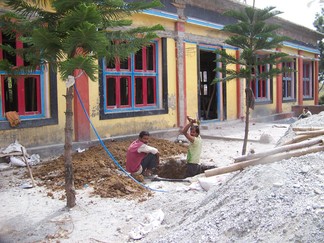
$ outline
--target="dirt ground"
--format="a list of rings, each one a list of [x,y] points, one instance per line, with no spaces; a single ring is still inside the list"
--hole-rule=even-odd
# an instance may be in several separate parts
[[[30,184],[30,178],[26,177],[26,167],[12,168],[0,172],[0,206],[2,210],[0,216],[0,243],[19,242],[25,243],[38,242],[85,243],[104,242],[115,243],[126,242],[149,243],[231,242],[324,242],[324,152],[314,153],[266,164],[252,166],[239,171],[213,176],[198,175],[185,181],[179,182],[145,180],[141,188],[116,167],[103,148],[96,146],[82,153],[76,153],[73,157],[76,186],[77,204],[71,211],[66,208],[63,173],[64,167],[62,158],[43,165],[32,166],[36,183],[46,185],[26,188],[24,184]],[[201,163],[205,165],[214,165],[219,168],[229,166],[240,154],[244,132],[244,123],[237,121],[213,124],[201,129],[203,140]],[[253,151],[257,154],[274,149],[277,145],[296,137],[291,127],[324,127],[324,113],[298,121],[278,123],[252,123],[250,129],[248,151]],[[186,146],[163,140],[157,145],[152,135],[151,145],[158,147],[163,158],[162,164],[176,165],[163,175],[182,174],[178,162],[185,158]],[[123,165],[127,148],[131,141],[127,140],[123,146],[122,141],[106,142],[107,147],[116,160]],[[265,135],[270,138],[268,143],[261,142]],[[163,170],[159,168],[158,173],[162,178]]]
[[[125,163],[127,148],[133,140],[111,141],[106,142],[105,145],[112,155],[112,158],[101,145],[93,146],[81,153],[75,152],[72,157],[74,173],[74,181],[76,189],[81,189],[85,187],[90,186],[94,188],[94,194],[99,195],[104,198],[111,198],[115,197],[124,198],[135,198],[150,194],[150,192],[137,183],[134,183],[131,178],[120,171],[116,162],[125,169]],[[150,137],[149,145],[156,147],[159,151],[161,155],[161,162],[156,173],[161,177],[168,178],[183,178],[183,174],[185,169],[183,163],[178,163],[171,158],[180,154],[186,153],[187,149],[185,145],[166,140]],[[64,190],[64,157],[62,156],[54,160],[49,161],[40,165],[33,167],[33,177],[37,180],[38,186],[44,186],[53,191]],[[49,191],[48,196],[52,197],[54,195]],[[66,196],[62,195],[60,199],[64,200]],[[26,173],[26,177],[29,175]]]

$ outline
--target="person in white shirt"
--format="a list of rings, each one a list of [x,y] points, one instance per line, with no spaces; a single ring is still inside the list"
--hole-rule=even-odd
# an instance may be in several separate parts
[[[312,115],[312,113],[310,112],[308,107],[304,107],[303,112],[303,113],[299,115],[298,119],[301,119],[306,118]]]

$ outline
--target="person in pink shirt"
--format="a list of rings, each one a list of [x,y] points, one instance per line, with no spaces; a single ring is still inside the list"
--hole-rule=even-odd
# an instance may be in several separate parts
[[[126,160],[126,170],[134,176],[142,175],[147,176],[152,176],[153,171],[159,163],[159,150],[151,146],[147,145],[149,140],[150,135],[148,131],[141,131],[137,140],[133,141],[130,145],[127,151]]]

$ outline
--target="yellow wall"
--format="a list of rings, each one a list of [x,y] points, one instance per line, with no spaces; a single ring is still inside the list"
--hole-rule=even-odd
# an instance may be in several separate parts
[[[227,81],[226,86],[226,90],[227,94],[226,98],[227,118],[227,120],[233,120],[237,118],[237,99],[238,101],[237,92],[237,80],[235,79],[233,80]],[[226,50],[227,53],[234,56],[236,55],[236,51],[234,50]],[[236,68],[235,64],[231,66],[227,67],[235,70]]]
[[[185,43],[186,56],[185,60],[186,88],[187,110],[187,115],[191,116],[192,117],[197,117],[198,113],[198,93],[197,89],[198,85],[197,74],[198,73],[197,66],[197,48],[196,44]]]
[[[177,79],[176,66],[176,62],[175,41],[172,39],[167,39],[167,47],[168,45],[167,52],[168,73],[168,97],[169,117],[170,121],[168,121],[172,124],[172,128],[177,126],[177,100],[176,96],[177,90],[177,85],[176,81]]]
[[[175,27],[175,24],[174,20],[161,18],[161,17],[152,16],[147,14],[134,14],[131,19],[133,22],[132,26],[152,26],[156,24],[163,24],[165,31],[173,31]]]
[[[219,31],[221,30],[217,30],[201,26],[199,26],[191,24],[186,24],[185,27],[186,33],[192,33],[190,34],[201,36],[213,38],[217,38],[224,39],[224,34],[226,33]]]

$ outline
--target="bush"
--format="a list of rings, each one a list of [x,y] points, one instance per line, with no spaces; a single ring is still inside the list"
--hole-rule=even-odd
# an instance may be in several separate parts
[[[320,95],[322,94],[320,93],[319,101],[319,105],[324,105],[324,94]]]

